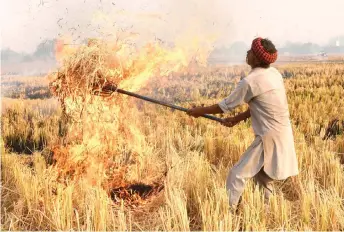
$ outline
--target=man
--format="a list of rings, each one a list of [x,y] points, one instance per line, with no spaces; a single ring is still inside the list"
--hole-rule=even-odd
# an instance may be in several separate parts
[[[208,107],[198,107],[188,110],[188,114],[195,117],[198,117],[204,114],[212,114],[225,113],[230,111],[242,104],[246,103],[250,106],[248,110],[234,117],[225,118],[225,126],[232,127],[242,121],[251,117],[255,138],[251,145],[249,146],[240,159],[229,172],[226,183],[226,188],[229,195],[229,203],[231,207],[236,207],[244,190],[246,179],[253,177],[256,183],[264,189],[265,199],[269,198],[272,192],[272,180],[283,180],[298,174],[298,167],[294,144],[294,140],[289,115],[288,104],[282,76],[276,69],[269,65],[277,60],[277,50],[271,41],[267,39],[257,38],[252,41],[251,49],[247,53],[246,62],[252,69],[248,76],[242,79],[234,90],[229,96],[219,103]]]

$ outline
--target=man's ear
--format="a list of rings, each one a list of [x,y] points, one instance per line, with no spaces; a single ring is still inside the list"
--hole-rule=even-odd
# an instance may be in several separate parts
[[[261,62],[254,54],[253,57],[253,62],[255,66],[259,66],[261,63]]]

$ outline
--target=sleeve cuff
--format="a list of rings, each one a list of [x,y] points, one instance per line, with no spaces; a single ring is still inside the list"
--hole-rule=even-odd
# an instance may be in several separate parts
[[[219,103],[218,104],[221,109],[224,113],[227,113],[231,111],[231,109],[228,109],[226,105],[225,100],[224,100]]]

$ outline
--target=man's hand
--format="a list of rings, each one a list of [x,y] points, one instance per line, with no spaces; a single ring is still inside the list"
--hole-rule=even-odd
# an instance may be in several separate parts
[[[239,122],[242,120],[238,119],[238,117],[230,117],[223,119],[224,121],[224,123],[221,123],[223,126],[232,127],[239,123]]]
[[[251,118],[250,110],[248,109],[244,112],[239,114],[234,117],[231,117],[223,119],[225,122],[220,124],[228,127],[232,127],[239,123],[239,122],[247,120],[250,116]]]
[[[204,107],[195,107],[193,108],[188,110],[187,113],[187,114],[196,118],[197,118],[202,115],[204,115]]]

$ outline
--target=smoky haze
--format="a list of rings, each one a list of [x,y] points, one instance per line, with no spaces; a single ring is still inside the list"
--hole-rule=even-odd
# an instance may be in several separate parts
[[[339,48],[344,45],[344,30],[340,23],[344,21],[344,14],[340,13],[344,6],[344,1],[340,0],[317,1],[305,0],[301,1],[295,0],[286,1],[266,0],[257,1],[253,0],[215,0],[211,2],[204,0],[190,0],[186,1],[178,0],[144,0],[138,1],[116,0],[72,0],[14,0],[10,1],[2,1],[1,12],[2,34],[2,50],[1,59],[3,63],[10,63],[15,66],[20,62],[28,63],[35,61],[37,67],[54,67],[54,41],[58,38],[64,38],[67,43],[79,44],[91,37],[98,37],[110,40],[129,38],[138,45],[154,40],[164,41],[168,44],[174,44],[199,48],[208,51],[214,49],[220,53],[238,59],[243,56],[252,39],[256,36],[268,37],[283,51],[295,53],[315,53],[337,44]],[[42,60],[50,65],[42,63]]]
[[[92,36],[104,36],[115,32],[120,28],[133,26],[132,31],[140,34],[140,40],[156,36],[164,40],[173,42],[184,34],[197,34],[203,39],[216,35],[216,45],[230,46],[234,41],[241,41],[248,43],[257,35],[271,38],[278,46],[282,46],[286,41],[299,42],[309,42],[323,44],[327,43],[330,38],[344,34],[344,30],[341,25],[344,20],[344,15],[341,11],[344,7],[344,1],[340,0],[317,1],[307,0],[300,1],[296,0],[285,1],[265,0],[258,1],[252,0],[216,0],[211,2],[204,0],[190,0],[186,1],[176,0],[145,0],[137,1],[115,0],[75,0],[71,1],[65,0],[13,0],[9,1],[2,1],[1,13],[2,31],[2,46],[18,52],[33,52],[35,48],[42,40],[56,38],[60,35],[65,36],[73,33],[73,39],[81,39]]]
[[[142,42],[157,37],[165,41],[173,42],[182,37],[195,36],[199,36],[201,40],[216,36],[219,38],[221,33],[228,31],[228,26],[231,20],[223,6],[224,1],[215,0],[210,8],[207,1],[142,1],[136,2],[128,1],[90,1],[80,0],[68,1],[64,0],[56,1],[28,1],[14,0],[5,2],[5,10],[3,10],[2,21],[10,18],[11,25],[4,24],[2,38],[3,36],[3,47],[9,48],[17,52],[33,52],[35,48],[42,40],[56,38],[61,36],[70,38],[77,43],[88,37],[110,37],[121,29],[130,29],[131,33],[139,33],[139,41]]]

